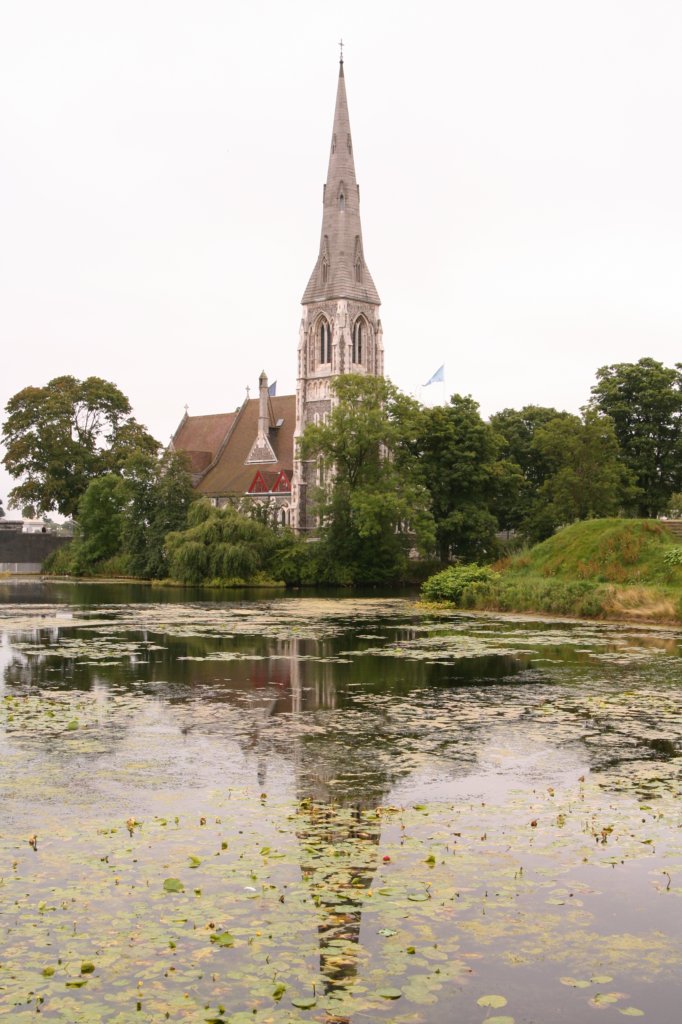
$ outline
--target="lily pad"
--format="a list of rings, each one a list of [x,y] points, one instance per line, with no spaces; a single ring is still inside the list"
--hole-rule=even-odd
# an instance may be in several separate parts
[[[378,990],[378,995],[382,998],[389,1000],[396,1000],[402,997],[403,993],[400,989],[393,987],[386,987]]]
[[[484,995],[477,1000],[478,1005],[486,1007],[497,1008],[501,1008],[507,1004],[507,999],[500,995],[491,994],[493,995]]]
[[[317,1002],[316,997],[296,997],[291,1000],[292,1005],[300,1009],[310,1009],[316,1006]]]
[[[211,942],[220,947],[230,947],[234,945],[234,938],[227,930],[222,932],[216,932],[211,935]]]
[[[165,891],[178,893],[184,891],[185,887],[181,880],[173,877],[169,877],[164,880],[163,887]]]

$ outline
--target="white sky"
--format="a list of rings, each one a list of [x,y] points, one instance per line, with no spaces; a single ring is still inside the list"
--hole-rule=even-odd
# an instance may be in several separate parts
[[[163,442],[175,429],[187,402],[192,415],[234,409],[263,367],[282,393],[293,391],[301,296],[316,259],[338,66],[338,38],[344,36],[346,77],[368,265],[381,295],[387,373],[398,386],[412,393],[445,361],[447,392],[471,393],[485,414],[533,402],[576,410],[587,400],[597,366],[651,355],[669,365],[682,360],[682,6],[679,0],[495,0],[345,1],[339,10],[315,0],[0,0],[0,408],[18,389],[65,373],[111,379],[130,397],[136,416]],[[5,500],[12,482],[0,470],[0,494]],[[422,397],[442,400],[442,389],[435,384]]]

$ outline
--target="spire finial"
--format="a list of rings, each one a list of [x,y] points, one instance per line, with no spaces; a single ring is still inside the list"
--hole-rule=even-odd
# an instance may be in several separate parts
[[[343,55],[343,45],[344,47],[343,39],[341,38],[338,45],[339,45],[340,49],[340,62],[341,66],[344,62]]]

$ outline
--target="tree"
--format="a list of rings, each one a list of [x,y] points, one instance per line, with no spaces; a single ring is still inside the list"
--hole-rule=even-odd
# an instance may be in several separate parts
[[[4,511],[2,499],[0,497],[0,518],[6,517],[5,516],[5,511]]]
[[[516,486],[500,496],[496,504],[496,511],[502,529],[526,531],[537,504],[539,490],[553,470],[546,458],[534,443],[537,432],[553,420],[567,418],[571,414],[548,407],[529,405],[519,410],[507,408],[491,416],[489,425],[506,441],[505,458],[520,470],[521,479],[516,478]]]
[[[559,526],[578,520],[619,515],[625,506],[631,504],[636,493],[631,474],[623,462],[612,420],[589,407],[582,411],[582,417],[565,414],[550,421],[537,430],[531,448],[548,471],[526,523],[527,531],[534,540],[545,539]]]
[[[415,446],[421,478],[429,488],[436,527],[437,544],[442,562],[454,555],[466,559],[490,557],[495,550],[498,521],[494,511],[497,496],[510,482],[511,476],[518,475],[512,467],[499,465],[504,443],[491,427],[482,420],[477,403],[469,396],[452,395],[449,405],[422,409]]]
[[[138,453],[126,463],[125,470],[128,500],[124,518],[125,531],[123,549],[129,558],[131,573],[146,578],[162,578],[168,575],[166,538],[169,533],[185,529],[190,507],[196,496],[193,490],[186,455],[182,452],[166,451],[160,460],[152,459],[144,453]]]
[[[158,451],[159,445],[133,417],[128,399],[115,385],[95,376],[81,381],[69,375],[52,379],[45,387],[27,387],[13,396],[6,406],[7,418],[4,424],[2,438],[7,450],[3,462],[11,477],[24,479],[9,493],[10,505],[17,507],[29,503],[39,514],[55,510],[68,517],[76,514],[79,501],[91,480],[110,472],[119,472],[132,453],[139,450],[152,454]]]
[[[276,556],[297,543],[289,529],[275,530],[239,512],[233,507],[215,508],[204,498],[193,504],[189,510],[186,529],[167,535],[167,544],[170,576],[183,582],[194,584],[215,580],[248,582],[260,574],[267,574]]]
[[[420,479],[412,445],[419,413],[418,404],[400,393],[390,382],[381,377],[347,374],[337,378],[331,383],[336,399],[327,422],[308,425],[301,441],[301,458],[317,461],[322,481],[313,500],[319,519],[320,547],[316,554],[321,576],[330,581],[384,582],[400,577],[406,572],[409,552],[414,547],[427,552],[432,545],[434,535],[428,492]]]
[[[612,418],[625,463],[630,469],[641,492],[637,505],[638,515],[653,517],[665,510],[673,492],[682,489],[682,363],[670,368],[651,358],[642,358],[636,363],[620,363],[602,367],[597,372],[597,382],[592,389],[591,405]]]
[[[74,547],[74,562],[81,571],[86,571],[102,561],[120,553],[123,547],[126,503],[128,499],[126,480],[119,475],[110,473],[92,480],[81,498],[78,508],[78,528],[77,541]]]

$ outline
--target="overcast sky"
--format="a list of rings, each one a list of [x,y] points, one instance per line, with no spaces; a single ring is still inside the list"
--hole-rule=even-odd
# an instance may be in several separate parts
[[[0,0],[0,406],[20,388],[63,374],[98,375],[119,384],[140,420],[165,443],[188,405],[191,415],[233,410],[264,368],[280,393],[293,392],[301,297],[317,255],[341,35],[368,265],[381,295],[387,375],[412,394],[445,362],[447,393],[472,394],[485,414],[534,402],[576,411],[586,401],[598,366],[652,356],[670,365],[682,359],[682,8],[680,0],[419,0],[347,0],[340,6],[294,0]],[[439,384],[421,393],[426,401],[442,400]],[[11,481],[0,471],[0,496],[6,500]]]

